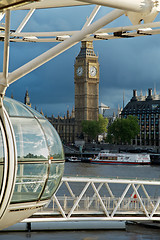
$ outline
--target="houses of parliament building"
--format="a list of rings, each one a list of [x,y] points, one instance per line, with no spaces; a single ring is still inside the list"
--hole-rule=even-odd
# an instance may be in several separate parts
[[[79,53],[75,60],[74,69],[74,74],[75,96],[75,109],[72,110],[71,115],[67,109],[67,115],[63,117],[58,116],[57,118],[54,117],[48,118],[51,123],[56,129],[60,136],[63,142],[70,143],[68,142],[74,143],[78,139],[82,139],[83,137],[81,122],[84,120],[98,120],[99,108],[98,109],[99,97],[99,67],[98,56],[94,53],[93,44],[92,42],[81,41],[81,48]]]
[[[69,143],[74,143],[78,139],[82,139],[83,137],[81,122],[84,120],[98,120],[99,109],[98,105],[99,101],[99,66],[98,57],[94,52],[93,46],[93,42],[87,41],[83,41],[81,44],[81,48],[79,53],[75,60],[74,69],[74,74],[75,96],[75,107],[70,114],[68,109],[66,116],[62,116],[54,117],[55,116],[48,117],[48,119],[57,131],[61,138],[62,142]],[[29,105],[30,101],[29,96],[27,90],[25,98],[25,104]]]
[[[47,118],[55,128],[59,134],[63,143],[75,143],[75,140],[83,138],[81,123],[84,120],[98,120],[99,108],[98,109],[99,93],[99,67],[98,58],[94,52],[93,42],[85,42],[81,42],[81,48],[79,53],[75,60],[74,69],[75,98],[75,106],[70,114],[68,109],[65,117],[60,116],[56,117],[52,116]],[[119,117],[125,118],[129,115],[137,116],[139,122],[140,128],[140,132],[133,141],[133,145],[146,146],[160,146],[160,95],[157,95],[155,89],[152,95],[152,89],[148,89],[148,95],[142,96],[142,91],[138,97],[137,91],[133,89],[133,96],[127,105],[123,109]],[[29,96],[27,90],[25,97],[25,104],[31,106]]]

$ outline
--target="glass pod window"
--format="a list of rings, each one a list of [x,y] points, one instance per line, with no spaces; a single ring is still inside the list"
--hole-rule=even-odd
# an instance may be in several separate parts
[[[48,121],[44,119],[40,119],[40,123],[44,130],[48,146],[50,154],[50,159],[53,160],[60,160],[64,159],[64,154],[62,144],[57,132],[56,131]]]
[[[51,197],[55,191],[61,179],[61,177],[63,173],[64,167],[64,163],[61,163],[62,159],[64,159],[64,154],[62,144],[58,135],[56,131],[49,122],[43,119],[43,121],[41,118],[40,122],[44,130],[46,137],[49,149],[50,155],[50,167],[49,176],[45,190],[42,196],[42,199],[44,199],[48,196]]]
[[[33,201],[37,201],[43,199],[49,199],[52,195],[58,186],[63,174],[64,166],[64,156],[62,144],[58,135],[53,126],[40,114],[34,110],[12,99],[7,99],[4,103],[4,106],[6,102],[6,110],[8,111],[14,131],[16,140],[17,150],[17,157],[18,165],[16,181],[14,192],[11,203],[16,203]]]
[[[36,119],[28,118],[20,119],[22,118],[11,118],[15,134],[17,146],[18,169],[17,174],[15,190],[12,198],[12,202],[27,201],[33,201],[38,199],[44,187],[47,178],[48,170],[48,158],[49,154],[47,146],[43,132],[41,128]]]

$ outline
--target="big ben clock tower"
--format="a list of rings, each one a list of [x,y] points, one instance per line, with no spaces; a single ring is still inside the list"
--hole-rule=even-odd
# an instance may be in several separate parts
[[[75,94],[75,137],[80,137],[82,132],[81,123],[84,120],[98,120],[98,113],[99,91],[99,67],[98,56],[94,53],[93,46],[93,42],[87,41],[82,41],[81,44],[81,49],[77,57],[76,58],[74,66],[74,72]]]

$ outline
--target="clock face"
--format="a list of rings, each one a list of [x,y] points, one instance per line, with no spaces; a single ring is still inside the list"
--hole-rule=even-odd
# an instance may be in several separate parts
[[[76,70],[78,76],[82,76],[83,72],[83,70],[82,66],[81,66],[77,68],[77,72]]]
[[[96,76],[97,72],[97,70],[95,66],[90,66],[89,71],[89,72],[92,77]]]

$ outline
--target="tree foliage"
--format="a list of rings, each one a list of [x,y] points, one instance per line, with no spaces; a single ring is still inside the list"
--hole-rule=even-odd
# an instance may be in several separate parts
[[[104,118],[102,114],[99,114],[98,127],[99,125],[99,134],[102,134],[107,132],[108,120],[108,118]]]
[[[131,143],[131,139],[134,139],[136,135],[140,132],[140,128],[139,126],[137,117],[133,116],[128,116],[127,119],[121,118],[123,119],[117,119],[109,126],[108,130],[107,141],[111,143],[121,144],[124,143]]]
[[[92,120],[83,120],[82,123],[82,131],[86,134],[92,139],[90,140],[95,140],[99,134],[103,134],[103,133],[107,132],[108,119],[103,117],[100,113],[99,118],[99,120],[98,121]]]

